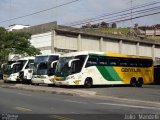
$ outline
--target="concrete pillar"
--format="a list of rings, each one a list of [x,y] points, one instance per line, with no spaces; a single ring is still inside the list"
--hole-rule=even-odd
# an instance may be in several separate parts
[[[104,51],[103,44],[103,37],[100,38],[99,47],[101,49],[99,49],[102,53]]]
[[[140,55],[139,50],[139,42],[137,42],[136,49],[136,55],[139,56]]]
[[[155,60],[155,45],[152,45],[152,56],[154,62]]]
[[[56,42],[56,32],[57,31],[53,30],[51,32],[51,53],[55,53],[56,51],[55,52]]]
[[[119,53],[122,53],[122,47],[123,41],[121,39],[119,42]]]
[[[81,34],[78,35],[77,46],[77,50],[80,51],[81,51]]]

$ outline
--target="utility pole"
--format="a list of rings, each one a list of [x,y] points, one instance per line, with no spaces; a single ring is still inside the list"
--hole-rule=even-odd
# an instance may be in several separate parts
[[[130,12],[131,10],[130,16],[131,14],[130,18],[131,16],[130,21],[131,19],[130,31],[131,35],[133,31],[132,32],[133,24],[133,20],[132,22],[133,16],[133,0],[130,0],[130,6],[131,4],[130,8],[131,6]]]
[[[132,28],[132,24],[133,20],[132,22],[133,14],[133,0],[129,1],[131,2],[131,26]]]

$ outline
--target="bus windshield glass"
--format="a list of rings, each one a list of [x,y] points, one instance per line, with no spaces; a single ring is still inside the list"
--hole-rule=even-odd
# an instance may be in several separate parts
[[[47,75],[48,71],[48,67],[47,63],[40,63],[38,64],[34,64],[34,70],[33,74],[36,75]]]
[[[80,56],[66,57],[60,57],[59,61],[57,65],[55,75],[58,76],[64,77],[66,76],[80,72],[86,59],[86,55],[78,55]],[[69,62],[70,61],[74,59],[76,59],[76,60],[72,62],[71,67],[68,66]]]
[[[44,62],[48,61],[49,57],[50,56],[36,56],[35,61],[35,63]]]
[[[23,66],[26,64],[27,60],[22,60],[18,61],[14,66],[13,64],[12,73],[16,73],[22,70]]]

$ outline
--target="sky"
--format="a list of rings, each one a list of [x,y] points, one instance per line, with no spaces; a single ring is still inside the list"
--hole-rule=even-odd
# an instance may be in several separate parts
[[[131,7],[131,0],[79,0],[79,1],[66,5],[54,9],[30,16],[19,19],[8,21],[7,20],[14,18],[20,17],[26,15],[39,11],[54,7],[68,2],[75,1],[73,0],[0,0],[0,26],[4,27],[8,27],[10,25],[17,24],[28,25],[32,26],[55,21],[60,25],[70,25],[70,23],[74,23],[78,21],[99,16],[102,15],[120,11]],[[122,27],[131,26],[137,23],[140,25],[149,25],[160,24],[160,14],[157,14],[157,15],[145,17],[131,21],[118,23],[118,26]],[[132,0],[133,1],[132,6],[135,6],[143,4],[149,2],[158,1],[160,0]],[[106,22],[108,21],[106,20],[102,20]],[[6,21],[8,22],[3,22]]]

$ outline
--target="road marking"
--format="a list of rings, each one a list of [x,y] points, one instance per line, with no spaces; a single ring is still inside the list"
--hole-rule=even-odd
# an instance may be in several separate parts
[[[54,115],[52,115],[48,117],[53,118],[59,120],[74,120],[74,119],[62,116]]]
[[[32,95],[21,93],[17,93],[17,94],[25,96],[32,96]]]
[[[27,108],[21,107],[15,107],[16,110],[26,112],[31,112],[32,110]]]
[[[65,100],[63,101],[69,102],[82,104],[88,104],[86,102],[82,102],[70,100]]]
[[[142,106],[133,105],[121,104],[107,103],[97,103],[95,104],[106,105],[115,106],[126,107],[135,108],[148,109],[156,110],[160,110],[160,108],[156,107]]]

